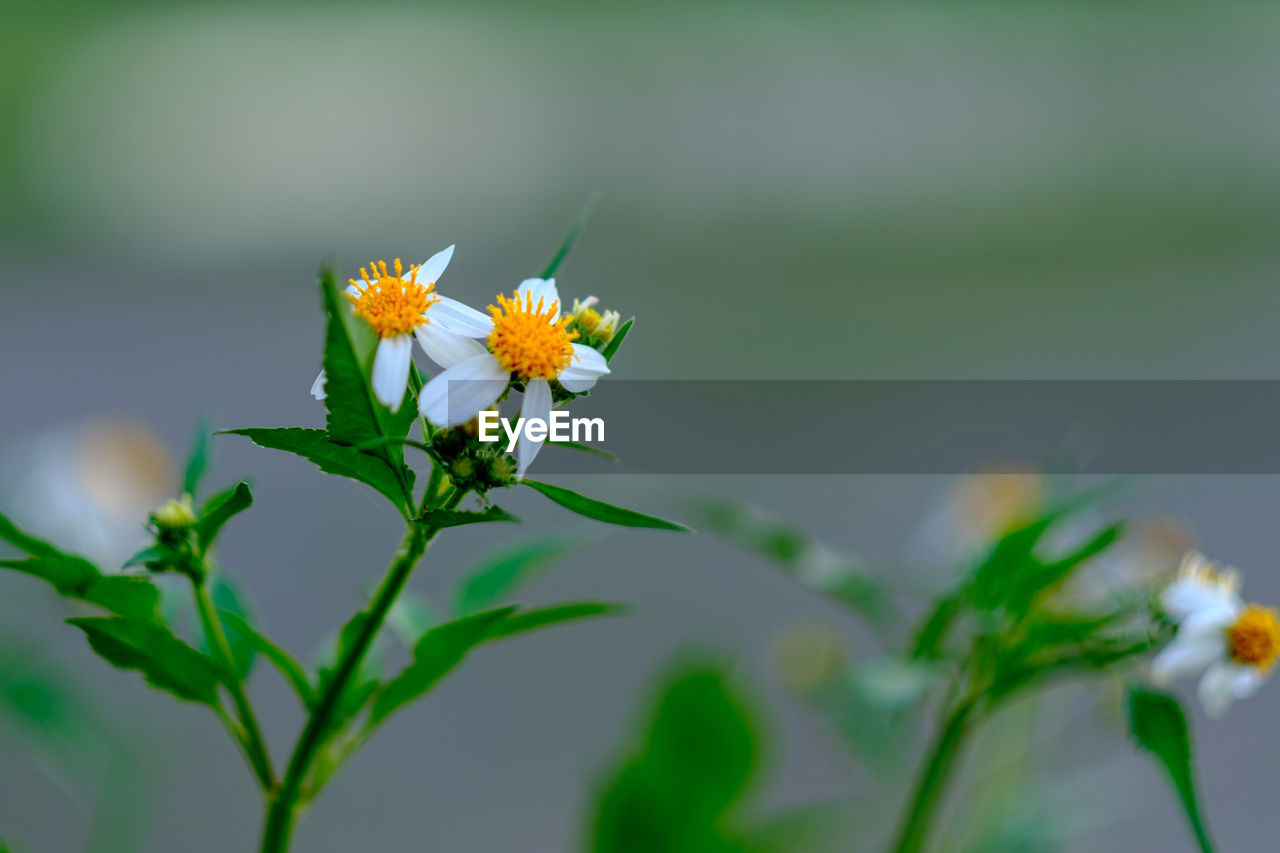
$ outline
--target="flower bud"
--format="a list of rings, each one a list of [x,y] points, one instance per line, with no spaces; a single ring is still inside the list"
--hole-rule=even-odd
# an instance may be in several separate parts
[[[173,530],[189,528],[195,524],[197,520],[190,495],[184,493],[179,499],[171,500],[157,508],[151,515],[152,521],[163,530]]]

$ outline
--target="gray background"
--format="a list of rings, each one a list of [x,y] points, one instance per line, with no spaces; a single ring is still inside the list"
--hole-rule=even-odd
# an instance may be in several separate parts
[[[1280,207],[1279,11],[1262,3],[985,4],[658,6],[637,13],[565,4],[537,11],[513,4],[459,6],[17,6],[1,40],[0,437],[17,448],[44,429],[108,415],[147,423],[179,454],[200,411],[227,425],[319,425],[323,413],[306,393],[317,368],[321,329],[311,274],[326,253],[350,270],[377,256],[419,260],[452,241],[460,248],[441,286],[477,304],[540,269],[583,197],[599,188],[606,198],[560,277],[564,294],[593,294],[640,320],[616,369],[629,378],[1273,378]],[[812,616],[857,633],[833,607],[714,539],[618,531],[527,590],[531,602],[593,597],[635,601],[633,617],[544,633],[480,652],[427,703],[393,721],[301,824],[298,850],[572,850],[590,786],[632,730],[638,704],[672,652],[692,645],[722,650],[738,661],[777,729],[769,790],[778,804],[843,794],[855,784],[840,745],[775,686],[765,661],[778,630]],[[250,588],[264,624],[290,649],[309,650],[350,612],[363,584],[380,572],[398,534],[395,518],[360,488],[231,438],[219,441],[215,480],[252,476],[259,504],[227,532],[221,559]],[[117,727],[153,739],[142,760],[155,780],[151,853],[251,850],[261,816],[247,773],[206,712],[176,705],[93,661],[77,635],[56,623],[66,609],[21,578],[0,576],[0,624],[69,668]],[[737,478],[585,478],[564,481],[628,505],[679,516],[690,494],[729,494],[769,507],[833,544],[894,566],[946,483],[933,477]],[[1272,802],[1279,695],[1273,685],[1214,725],[1198,719],[1206,803],[1223,851],[1265,850],[1280,828]],[[1147,483],[1133,511],[1183,519],[1209,552],[1246,568],[1249,597],[1279,602],[1274,477],[1175,477]],[[1074,840],[1075,850],[1192,849],[1163,781],[1103,722],[1066,731],[1101,768],[1098,786],[1117,813]],[[19,742],[0,740],[0,829],[39,852],[82,849],[87,809],[40,771]],[[464,567],[494,545],[487,530],[444,537],[414,580],[414,589],[440,597]],[[300,722],[287,690],[263,675],[252,686],[271,740],[283,744]],[[533,526],[574,524],[529,494],[503,500]],[[1040,756],[1051,775],[1065,764],[1051,734]]]

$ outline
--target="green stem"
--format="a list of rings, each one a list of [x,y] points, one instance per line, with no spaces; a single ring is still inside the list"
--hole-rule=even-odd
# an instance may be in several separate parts
[[[923,850],[951,773],[954,768],[969,728],[970,718],[975,706],[973,700],[966,700],[954,707],[936,736],[927,759],[914,784],[911,802],[901,821],[896,840],[891,849],[897,853],[918,853]]]
[[[225,674],[225,683],[234,701],[243,733],[243,744],[248,759],[264,790],[271,791],[275,785],[275,776],[269,752],[238,671],[228,642],[204,583],[203,579],[197,580],[193,578],[193,593],[203,628],[209,645]]]
[[[332,719],[350,681],[383,624],[387,615],[436,531],[412,524],[370,606],[359,633],[327,682],[293,752],[280,788],[270,800],[260,853],[283,853],[287,850],[296,816],[299,797],[316,755],[331,733]]]

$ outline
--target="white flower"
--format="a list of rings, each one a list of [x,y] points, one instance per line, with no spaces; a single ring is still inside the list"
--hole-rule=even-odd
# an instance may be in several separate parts
[[[1177,579],[1161,591],[1160,602],[1162,609],[1177,625],[1176,637],[1152,662],[1152,677],[1159,683],[1204,672],[1196,692],[1209,717],[1222,717],[1234,700],[1253,695],[1264,682],[1280,653],[1280,621],[1275,610],[1254,604],[1245,604],[1238,595],[1239,575],[1232,569],[1221,570],[1201,554],[1192,552],[1184,560]]]
[[[565,389],[576,394],[590,389],[609,369],[604,357],[596,349],[572,342],[576,334],[567,328],[571,318],[561,314],[561,303],[554,279],[528,279],[521,283],[512,297],[498,295],[498,306],[490,306],[484,334],[488,347],[469,339],[458,346],[459,355],[463,347],[470,349],[470,356],[450,361],[434,359],[446,369],[426,384],[419,395],[419,412],[434,424],[453,427],[467,422],[498,401],[514,377],[526,386],[520,415],[526,419],[549,420],[553,404],[550,382],[558,380]],[[517,446],[518,475],[522,477],[543,444],[522,437]]]
[[[404,270],[399,259],[394,260],[394,271],[389,271],[385,262],[374,263],[360,270],[360,280],[351,279],[345,293],[353,305],[355,314],[368,322],[380,339],[375,353],[371,380],[375,397],[387,408],[398,409],[405,395],[411,362],[412,342],[415,338],[429,358],[444,366],[450,366],[470,356],[479,345],[470,339],[488,334],[492,321],[481,312],[435,292],[435,284],[446,268],[454,252],[454,246],[449,246],[420,265]],[[319,401],[325,398],[325,375],[322,370],[310,390]]]

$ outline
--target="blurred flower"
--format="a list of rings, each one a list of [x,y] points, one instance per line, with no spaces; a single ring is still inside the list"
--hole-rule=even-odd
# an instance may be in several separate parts
[[[1196,692],[1209,717],[1221,717],[1235,700],[1253,695],[1266,679],[1280,654],[1280,620],[1275,609],[1243,603],[1238,594],[1240,575],[1233,569],[1221,569],[1198,552],[1191,552],[1185,558],[1177,579],[1166,587],[1159,598],[1162,609],[1178,625],[1175,639],[1154,659],[1151,676],[1159,683],[1204,672]]]
[[[573,394],[589,390],[610,368],[597,350],[574,342],[578,333],[567,328],[572,318],[560,314],[561,303],[554,279],[529,279],[521,283],[511,298],[499,294],[496,306],[489,306],[487,349],[472,341],[466,341],[476,352],[464,360],[449,363],[438,361],[446,369],[426,384],[419,395],[419,412],[434,424],[453,427],[468,422],[500,398],[514,377],[525,385],[520,417],[548,421],[553,407],[552,380]],[[544,443],[522,437],[517,446],[518,472],[522,477]]]
[[[787,626],[779,633],[774,643],[771,656],[774,670],[783,681],[794,690],[803,693],[815,692],[836,679],[843,671],[846,658],[845,643],[840,634],[829,623],[813,620],[803,620]]]
[[[13,520],[33,533],[89,557],[109,569],[118,566],[147,540],[144,529],[150,511],[164,500],[172,486],[175,466],[163,444],[147,429],[132,423],[96,421],[73,427],[45,430],[33,441],[10,446],[6,462],[5,490],[0,496]]]
[[[1057,603],[1072,609],[1093,609],[1117,604],[1117,600],[1136,594],[1145,594],[1170,582],[1178,572],[1185,555],[1195,547],[1195,537],[1187,528],[1173,519],[1158,518],[1139,525],[1119,543],[1096,557],[1074,574],[1054,598]]]
[[[911,548],[921,558],[932,561],[962,562],[971,559],[1018,525],[1034,518],[1044,505],[1047,486],[1043,474],[1015,466],[1005,466],[962,476],[949,491],[942,506],[923,522],[915,536]]]
[[[350,279],[345,292],[357,316],[365,320],[379,337],[372,370],[372,388],[379,402],[394,410],[399,408],[407,389],[413,338],[417,340],[429,358],[447,367],[484,350],[471,339],[489,334],[490,320],[481,312],[435,292],[435,284],[448,265],[455,247],[451,246],[434,255],[421,265],[413,265],[405,272],[399,259],[395,260],[391,271],[382,260],[360,269],[360,280]],[[310,391],[317,399],[324,399],[325,374],[321,371]]]

